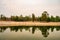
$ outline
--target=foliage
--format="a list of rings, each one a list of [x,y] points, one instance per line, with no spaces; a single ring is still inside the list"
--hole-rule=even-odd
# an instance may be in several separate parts
[[[6,17],[5,16],[1,14],[0,16],[0,20],[6,20]]]
[[[35,16],[36,15],[32,14],[32,19],[33,23],[35,20]]]
[[[55,22],[55,19],[52,15],[51,18],[51,22]]]
[[[35,15],[36,14],[32,13],[32,18],[31,16],[27,16],[23,17],[22,15],[18,16],[11,16],[10,18],[6,17],[5,16],[1,14],[0,17],[0,21],[4,21],[8,20],[13,21],[34,21],[32,22],[36,21],[49,22],[60,22],[60,17],[58,16],[54,17],[54,16],[49,17],[49,15],[47,11],[44,11],[42,14],[42,16],[35,17]]]
[[[45,11],[42,13],[41,20],[42,21],[47,21],[48,15],[47,11]]]

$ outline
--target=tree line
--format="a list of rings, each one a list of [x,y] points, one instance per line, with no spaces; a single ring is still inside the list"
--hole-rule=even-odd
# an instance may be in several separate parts
[[[49,17],[49,15],[47,11],[44,11],[41,16],[36,17],[34,13],[32,13],[32,17],[28,16],[23,17],[23,15],[17,16],[12,16],[9,18],[1,14],[0,17],[0,21],[33,21],[34,23],[34,21],[47,22],[60,22],[60,17],[58,16],[53,17],[55,16],[53,16]]]

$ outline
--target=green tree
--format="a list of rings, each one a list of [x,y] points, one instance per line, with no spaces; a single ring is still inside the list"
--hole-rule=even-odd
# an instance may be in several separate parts
[[[47,21],[48,16],[49,18],[49,13],[48,15],[47,11],[45,11],[43,13],[42,12],[41,21]]]
[[[55,22],[55,19],[52,15],[50,20],[52,21],[50,22]]]
[[[6,20],[6,19],[5,15],[2,19],[2,20]]]
[[[31,21],[31,17],[29,16],[25,16],[24,19],[24,21]]]
[[[15,21],[20,21],[18,19],[20,18],[17,16],[15,16]]]
[[[41,21],[41,16],[40,18],[39,16],[35,18],[37,22],[38,21]]]
[[[11,16],[11,20],[14,21],[15,21],[15,16]]]
[[[35,16],[33,12],[32,16],[32,20],[34,23],[35,19]]]
[[[0,19],[1,20],[6,20],[6,17],[5,16],[1,14]]]
[[[47,22],[50,22],[51,20],[49,16],[47,19]]]
[[[3,17],[2,13],[0,16],[0,19],[4,18]]]
[[[58,16],[56,16],[55,21],[58,22],[60,21],[60,17]]]
[[[24,17],[21,15],[20,14],[19,21],[24,21]]]

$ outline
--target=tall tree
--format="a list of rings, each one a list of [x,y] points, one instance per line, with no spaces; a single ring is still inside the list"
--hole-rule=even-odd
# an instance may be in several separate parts
[[[2,13],[0,18],[2,19],[3,17]]]
[[[1,20],[6,20],[6,17],[5,16],[1,14],[0,17]]]
[[[48,15],[47,11],[45,11],[43,13],[42,12],[41,21],[47,21],[48,16],[49,18],[49,13]]]
[[[35,20],[35,16],[33,12],[32,14],[32,20],[34,23]]]

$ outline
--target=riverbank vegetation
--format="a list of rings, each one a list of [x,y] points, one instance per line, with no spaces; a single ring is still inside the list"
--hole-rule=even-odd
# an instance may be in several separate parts
[[[9,18],[5,16],[2,14],[0,16],[0,21],[33,21],[34,23],[34,21],[47,22],[60,22],[60,17],[58,16],[55,17],[53,16],[50,17],[47,11],[44,11],[41,16],[36,17],[34,13],[32,13],[32,17],[28,16],[23,17],[23,15],[17,16],[12,16]]]

